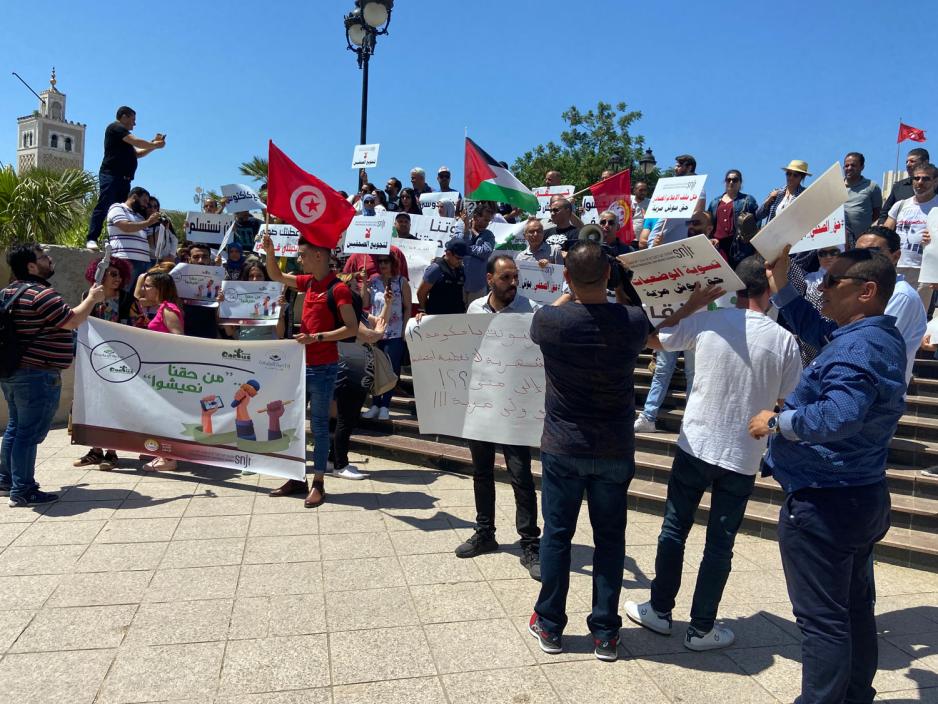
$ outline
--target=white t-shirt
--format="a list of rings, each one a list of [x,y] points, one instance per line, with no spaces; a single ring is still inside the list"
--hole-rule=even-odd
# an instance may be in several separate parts
[[[893,205],[888,214],[892,218],[896,221],[896,231],[901,241],[901,254],[897,267],[921,267],[922,257],[922,233],[926,228],[927,217],[932,208],[938,206],[938,195],[923,203],[918,203],[914,197],[899,201]],[[938,233],[931,233],[934,238]]]
[[[749,420],[757,413],[773,407],[795,389],[802,373],[799,348],[793,335],[761,313],[739,309],[721,309],[692,315],[673,327],[663,329],[658,333],[661,344],[668,351],[695,349],[695,370],[693,392],[688,399],[678,442],[679,447],[698,459],[744,475],[756,475],[767,439],[755,440],[748,433]]]
[[[137,214],[123,203],[113,203],[107,213],[107,231],[113,257],[138,261],[150,261],[151,255],[146,230],[129,233],[121,231],[116,225],[117,222],[143,222],[145,218]]]
[[[793,202],[796,196],[786,191],[784,196],[779,204],[776,209],[775,216],[777,216]]]

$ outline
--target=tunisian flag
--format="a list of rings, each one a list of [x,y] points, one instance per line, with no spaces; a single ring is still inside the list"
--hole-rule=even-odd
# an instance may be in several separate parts
[[[301,169],[270,141],[269,152],[267,207],[269,212],[297,228],[301,234],[301,239],[315,246],[334,248],[355,214],[355,209],[346,199],[324,182]]]
[[[897,143],[900,143],[906,140],[909,140],[917,142],[926,142],[925,130],[909,126],[900,122]]]
[[[597,212],[610,211],[617,215],[620,226],[616,237],[625,244],[631,243],[635,238],[632,222],[631,191],[630,172],[626,170],[613,175],[589,187],[594,199]]]

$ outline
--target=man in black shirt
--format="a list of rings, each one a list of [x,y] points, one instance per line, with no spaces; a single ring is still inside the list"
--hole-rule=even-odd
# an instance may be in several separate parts
[[[545,230],[545,241],[550,245],[563,245],[578,239],[578,228],[573,224],[572,219],[574,214],[572,205],[569,200],[561,196],[552,196],[549,208],[554,226]]]
[[[418,301],[423,312],[429,315],[448,314],[461,314],[466,312],[464,297],[465,275],[462,261],[469,253],[468,243],[458,238],[452,238],[445,246],[444,255],[433,260],[426,270],[417,292]]]
[[[908,177],[897,181],[893,185],[889,196],[883,204],[880,214],[876,224],[883,225],[888,217],[889,211],[896,202],[910,198],[915,195],[912,185],[912,169],[921,164],[928,164],[930,160],[929,152],[923,148],[913,148],[908,152],[906,162]]]
[[[155,150],[165,147],[165,135],[158,133],[151,142],[135,137],[131,132],[136,123],[134,110],[126,106],[121,106],[117,111],[116,120],[106,128],[104,143],[104,156],[99,172],[99,197],[90,219],[87,240],[87,248],[93,251],[98,251],[97,241],[109,207],[113,204],[127,199],[137,166],[137,160]]]

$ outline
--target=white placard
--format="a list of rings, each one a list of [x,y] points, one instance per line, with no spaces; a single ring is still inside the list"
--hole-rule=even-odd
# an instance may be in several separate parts
[[[74,391],[72,438],[75,443],[160,456],[229,469],[249,470],[273,476],[302,480],[305,473],[305,362],[303,346],[292,340],[244,342],[221,341],[159,333],[91,318],[79,328]]]
[[[539,205],[536,217],[543,220],[549,220],[551,215],[549,211],[549,205],[550,201],[553,196],[561,196],[571,201],[571,206],[573,196],[575,189],[573,185],[562,185],[558,186],[545,186],[532,189],[532,191],[536,197]]]
[[[440,242],[441,246],[461,232],[461,221],[455,218],[447,218],[436,215],[421,215],[409,214],[411,225],[410,234],[418,239]],[[386,213],[382,215],[387,218],[393,223],[395,218],[401,213]]]
[[[457,208],[460,197],[459,191],[449,191],[447,192],[432,192],[420,194],[419,201],[423,214],[431,216],[438,215],[437,206],[442,201],[452,202]]]
[[[594,198],[591,194],[583,196],[581,203],[581,210],[580,219],[585,224],[598,224],[599,220],[599,212],[596,207]]]
[[[731,294],[746,287],[704,234],[619,256],[620,260],[633,271],[632,284],[646,306],[650,318],[663,319],[681,307],[690,296],[696,282],[702,286],[717,285]]]
[[[376,167],[378,162],[379,144],[356,145],[353,151],[352,169],[356,169]]]
[[[926,222],[926,228],[932,238],[932,242],[922,248],[922,261],[919,278],[919,283],[938,283],[938,209],[934,208],[928,214]],[[931,338],[938,343],[938,335]]]
[[[234,221],[234,215],[226,213],[213,214],[193,211],[189,211],[186,216],[185,225],[185,237],[191,243],[199,243],[219,245],[227,231]]]
[[[436,241],[428,240],[417,240],[393,238],[391,244],[399,248],[406,260],[409,277],[409,281],[413,296],[413,300],[417,301],[417,290],[422,282],[425,271],[434,258],[443,256],[443,250]]]
[[[222,282],[221,288],[225,299],[219,303],[219,322],[223,324],[252,325],[276,325],[281,313],[279,300],[283,292],[283,284],[270,281],[237,281],[227,280]]]
[[[692,216],[703,191],[707,176],[695,174],[688,176],[678,176],[659,179],[657,183],[648,208],[645,214],[646,218],[688,219]]]
[[[799,195],[779,214],[759,231],[750,243],[767,261],[772,262],[778,258],[786,245],[794,245],[808,232],[837,208],[847,202],[847,192],[840,163],[835,163],[804,191]]]
[[[226,202],[225,207],[225,211],[229,213],[234,213],[255,210],[262,210],[266,207],[257,192],[249,186],[242,184],[229,184],[222,186],[222,194]]]
[[[264,250],[262,244],[263,235],[269,231],[275,250],[275,256],[279,257],[296,258],[300,233],[297,229],[290,225],[284,224],[273,224],[271,225],[262,225],[255,240],[254,251],[259,254],[263,254]]]
[[[171,270],[170,274],[174,280],[179,298],[190,304],[211,307],[217,307],[216,298],[221,289],[225,274],[225,268],[185,263],[179,263]]]
[[[846,236],[844,206],[840,205],[837,209],[810,231],[789,250],[791,254],[831,247],[845,248]]]
[[[552,303],[561,295],[564,282],[563,272],[565,268],[561,265],[549,264],[543,267],[539,266],[536,262],[526,261],[516,262],[519,276],[518,293],[534,301],[547,304]]]
[[[503,444],[539,446],[543,429],[545,380],[543,357],[540,348],[528,339],[532,314],[497,314],[424,316],[419,324],[410,321],[406,334],[413,372],[413,382],[421,434],[440,434]]]
[[[388,254],[390,250],[390,243],[392,235],[392,226],[393,220],[386,213],[379,216],[366,216],[362,215],[353,217],[345,234],[343,251],[347,254]]]

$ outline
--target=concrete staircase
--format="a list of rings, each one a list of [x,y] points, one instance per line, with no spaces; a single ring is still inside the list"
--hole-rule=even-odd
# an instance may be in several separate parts
[[[892,527],[877,549],[877,559],[938,572],[938,478],[922,475],[920,470],[938,465],[938,360],[922,358],[917,360],[906,409],[890,447],[887,475],[892,499]],[[420,434],[410,376],[403,375],[392,403],[390,421],[363,420],[352,438],[353,450],[459,472],[471,473],[471,460],[466,441],[448,436]],[[658,421],[659,433],[636,435],[636,475],[629,488],[629,507],[662,514],[667,486],[685,401],[683,370],[679,365]],[[779,506],[785,495],[773,479],[759,477],[748,505],[743,531],[775,539]],[[653,374],[648,369],[652,356],[647,353],[640,358],[635,376],[637,406],[642,407]],[[709,508],[709,494],[705,494],[697,521],[706,522]],[[537,479],[540,475],[540,463],[535,449],[533,471]],[[497,453],[497,466],[504,469],[503,457]],[[507,479],[507,475],[496,473],[499,478]]]

